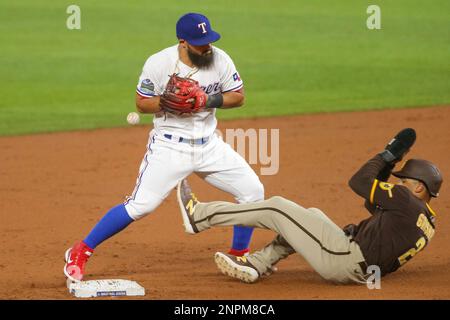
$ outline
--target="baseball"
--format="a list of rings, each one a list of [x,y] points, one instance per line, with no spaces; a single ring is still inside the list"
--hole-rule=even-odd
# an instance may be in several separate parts
[[[140,121],[140,117],[138,113],[134,112],[130,112],[127,117],[127,122],[132,125],[135,125],[139,123]]]

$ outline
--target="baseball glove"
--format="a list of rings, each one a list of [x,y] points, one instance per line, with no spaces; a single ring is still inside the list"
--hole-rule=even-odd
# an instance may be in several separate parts
[[[160,98],[160,106],[162,110],[174,113],[194,113],[205,107],[207,99],[207,95],[202,89],[197,81],[187,78],[183,78],[173,74],[170,78],[163,94]]]

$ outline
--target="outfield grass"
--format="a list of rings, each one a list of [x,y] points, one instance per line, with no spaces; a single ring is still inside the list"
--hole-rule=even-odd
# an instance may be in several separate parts
[[[204,13],[211,18],[213,27],[223,35],[217,44],[232,56],[245,83],[247,102],[244,108],[219,112],[219,118],[248,117],[317,112],[431,105],[450,103],[450,33],[449,22],[450,2],[446,0],[421,1],[417,0],[375,1],[382,9],[382,30],[370,30],[366,28],[366,7],[374,2],[361,0],[334,1],[330,0],[314,1],[307,0],[273,1],[248,0],[244,1],[95,1],[8,0],[0,2],[0,135],[5,135],[127,125],[124,118],[134,107],[135,86],[143,64],[150,54],[175,43],[175,22],[184,12],[195,11]],[[81,7],[81,30],[67,30],[66,25],[66,7],[74,2]],[[144,121],[151,122],[151,116],[145,116]]]

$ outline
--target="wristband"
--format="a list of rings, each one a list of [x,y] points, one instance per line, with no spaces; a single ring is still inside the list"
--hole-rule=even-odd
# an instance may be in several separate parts
[[[205,108],[218,108],[222,107],[223,103],[223,95],[219,93],[220,94],[209,95],[206,104]]]

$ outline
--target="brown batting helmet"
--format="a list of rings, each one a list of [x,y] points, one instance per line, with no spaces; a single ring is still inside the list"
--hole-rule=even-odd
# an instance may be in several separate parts
[[[437,167],[432,163],[428,161],[419,159],[409,159],[403,166],[399,171],[392,172],[393,175],[399,178],[408,178],[418,180],[425,184],[426,187],[431,196],[436,197],[439,195],[439,190],[443,181],[442,175]]]

